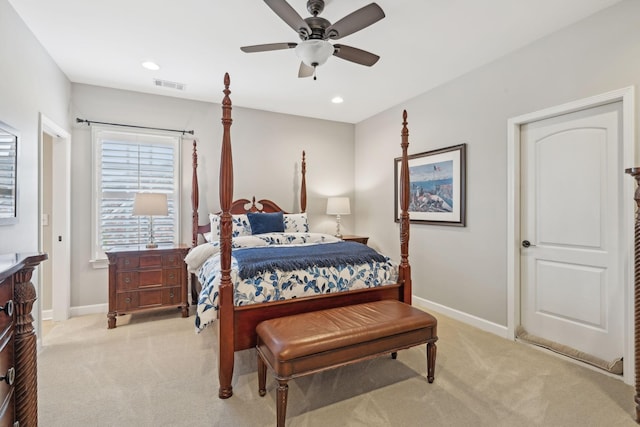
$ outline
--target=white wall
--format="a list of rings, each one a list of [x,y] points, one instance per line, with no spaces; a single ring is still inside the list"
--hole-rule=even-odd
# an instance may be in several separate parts
[[[0,253],[27,252],[34,252],[38,250],[39,219],[38,202],[39,168],[38,164],[39,148],[39,113],[42,113],[62,127],[68,127],[69,118],[67,109],[70,101],[70,83],[6,0],[0,0],[0,91],[0,120],[6,123],[20,132],[17,172],[18,192],[18,224],[0,227]]]
[[[276,201],[286,211],[298,212],[299,206],[300,164],[303,149],[307,152],[307,187],[309,219],[312,231],[334,233],[335,219],[325,215],[326,197],[332,195],[347,195],[354,198],[354,125],[248,109],[233,106],[231,137],[234,163],[234,198],[266,198]],[[218,184],[220,151],[222,138],[221,107],[217,104],[111,89],[81,84],[72,84],[72,120],[78,117],[89,120],[176,129],[193,130],[198,141],[199,162],[200,210],[201,224],[207,221],[207,213],[219,210]],[[71,306],[75,308],[107,303],[108,278],[106,269],[94,269],[89,262],[91,255],[91,130],[86,124],[74,124],[72,138],[72,227]],[[191,207],[190,194],[192,171],[192,140],[184,140],[182,155],[182,195],[181,224],[182,242],[191,244]],[[354,231],[354,220],[352,216],[344,218],[344,232]],[[240,84],[236,86],[231,75],[232,102],[234,91],[242,91]],[[219,76],[221,92],[223,88],[223,76]]]
[[[41,113],[63,128],[68,128],[69,123],[68,108],[70,101],[70,83],[6,0],[0,0],[0,73],[0,120],[19,131],[17,171],[18,195],[18,222],[13,225],[0,226],[0,254],[19,252],[30,253],[39,251],[39,180],[39,118]],[[32,278],[38,297],[32,311],[36,333],[40,331],[40,308],[42,293],[39,282],[40,267],[34,273]]]
[[[356,171],[357,233],[371,235],[371,244],[399,259],[398,227],[393,221],[393,158],[400,155],[401,114],[404,108],[408,111],[410,153],[417,153],[467,142],[467,224],[466,228],[411,224],[410,253],[414,294],[418,297],[499,325],[507,325],[506,241],[507,227],[507,119],[519,115],[640,83],[640,0],[627,0],[442,86],[405,102],[356,125],[355,167]]]

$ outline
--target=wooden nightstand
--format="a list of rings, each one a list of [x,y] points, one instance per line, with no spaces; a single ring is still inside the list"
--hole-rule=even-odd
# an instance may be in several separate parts
[[[112,250],[106,252],[109,262],[109,298],[108,329],[116,328],[116,316],[120,314],[167,307],[181,307],[182,317],[188,317],[187,282],[187,271],[184,259],[190,248],[184,244],[177,246],[168,246],[149,249],[143,246],[138,246]]]
[[[342,235],[342,240],[346,241],[350,241],[357,242],[362,244],[367,245],[368,239],[368,237],[352,235]]]

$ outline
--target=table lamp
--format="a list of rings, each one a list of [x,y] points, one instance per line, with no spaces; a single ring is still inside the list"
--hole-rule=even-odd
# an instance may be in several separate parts
[[[167,195],[163,193],[136,193],[134,201],[133,212],[133,216],[149,216],[150,221],[149,232],[149,240],[145,247],[150,248],[157,248],[158,246],[154,239],[153,220],[153,216],[168,216],[168,210]]]
[[[335,236],[342,239],[342,235],[340,231],[340,221],[341,215],[346,215],[350,214],[350,203],[348,197],[329,197],[327,203],[327,208],[326,213],[330,215],[336,215],[336,232]]]

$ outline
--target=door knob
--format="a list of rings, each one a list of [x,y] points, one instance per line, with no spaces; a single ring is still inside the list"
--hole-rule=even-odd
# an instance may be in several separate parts
[[[523,240],[522,242],[522,246],[526,248],[533,246],[537,246],[536,245],[529,243],[531,242],[527,240]]]

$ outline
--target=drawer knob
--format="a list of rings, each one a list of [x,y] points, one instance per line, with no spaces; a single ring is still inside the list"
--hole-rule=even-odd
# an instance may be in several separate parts
[[[132,281],[131,280],[130,277],[125,277],[124,282],[128,284]]]
[[[129,297],[128,296],[125,300],[126,303],[131,303],[131,298]]]
[[[170,298],[173,299],[174,298],[174,294],[172,291],[170,294]]]
[[[14,382],[15,378],[15,370],[12,366],[4,376],[0,377],[0,381],[5,381],[8,385],[12,386]]]
[[[130,260],[129,259],[125,259],[124,262],[125,265],[129,265],[130,264]]]
[[[12,300],[8,300],[4,306],[0,306],[0,311],[4,311],[5,312],[7,316],[11,317],[13,316],[14,304]]]
[[[175,273],[170,273],[169,275],[169,279],[175,279]]]

